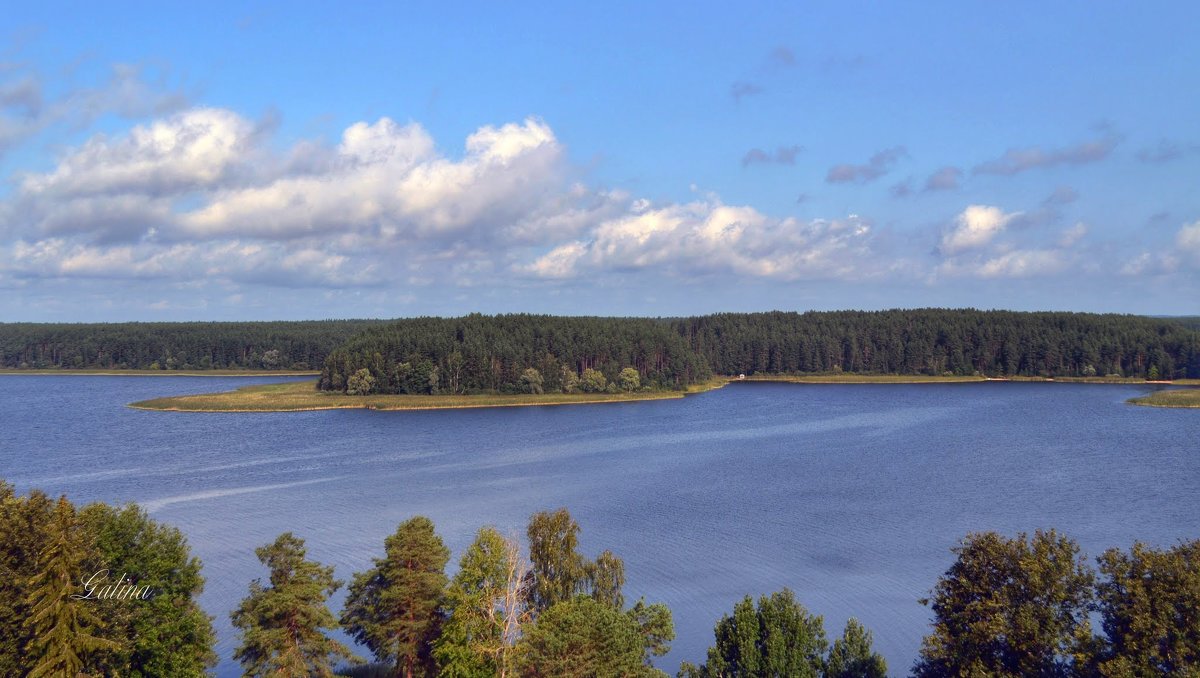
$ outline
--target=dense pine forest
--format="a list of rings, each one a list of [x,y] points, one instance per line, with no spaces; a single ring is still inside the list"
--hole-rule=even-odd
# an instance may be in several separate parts
[[[192,369],[323,369],[320,389],[364,393],[476,393],[555,392],[685,388],[712,375],[834,373],[1074,377],[1109,376],[1155,379],[1200,378],[1200,322],[1195,318],[1151,318],[1131,315],[929,309],[876,311],[733,313],[669,319],[576,317],[519,314],[452,318],[275,322],[69,324],[0,323],[0,367],[11,368]]]
[[[0,367],[24,369],[60,368],[197,370],[218,369],[319,369],[331,351],[361,330],[383,321],[366,320],[327,320],[317,321],[50,324],[36,323],[0,323]]]
[[[678,319],[593,318],[516,315],[401,320],[368,329],[331,354],[325,363],[320,389],[366,393],[468,393],[480,391],[529,392],[533,382],[546,391],[595,388],[585,376],[617,389],[623,369],[636,369],[643,388],[683,388],[712,374],[860,373],[918,375],[1057,376],[1115,376],[1157,379],[1200,377],[1200,333],[1174,320],[1125,315],[923,309],[869,312],[737,313]]]

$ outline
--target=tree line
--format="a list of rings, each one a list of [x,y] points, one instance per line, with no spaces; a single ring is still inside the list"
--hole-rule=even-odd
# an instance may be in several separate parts
[[[353,575],[340,616],[327,608],[328,597],[347,583],[335,579],[333,568],[307,558],[304,540],[288,532],[255,551],[268,576],[255,580],[231,618],[241,637],[234,656],[246,676],[323,676],[570,677],[665,676],[651,662],[668,651],[675,635],[671,611],[663,604],[624,599],[624,561],[608,550],[591,559],[578,551],[579,526],[565,509],[534,513],[526,531],[527,557],[518,539],[484,526],[461,556],[454,576],[445,574],[451,554],[429,519],[418,515],[400,524],[368,568]],[[1008,537],[992,532],[969,535],[953,550],[956,558],[924,601],[934,618],[911,673],[916,677],[997,676],[1119,677],[1200,675],[1200,539],[1160,550],[1137,542],[1129,550],[1109,549],[1090,566],[1074,541],[1052,530]],[[211,620],[194,601],[203,588],[200,564],[177,529],[154,522],[136,507],[76,506],[36,491],[18,497],[7,483],[0,483],[0,675],[204,676],[216,664]],[[790,589],[757,598],[746,597],[718,622],[702,664],[683,663],[679,678],[810,676],[814,678],[879,678],[887,674],[886,661],[873,649],[873,634],[853,618],[831,644],[821,616],[810,613]],[[371,654],[368,663],[328,633],[340,628]],[[111,573],[107,598],[94,579],[98,572]],[[130,589],[152,594],[125,597]]]
[[[366,327],[383,322],[372,320],[326,320],[319,321],[235,322],[105,323],[54,324],[46,323],[0,323],[0,367],[16,369],[161,369],[165,370],[250,369],[316,370],[321,367],[329,353]]]
[[[712,376],[712,369],[694,352],[668,322],[644,318],[569,317],[520,314],[489,316],[475,314],[459,318],[426,318],[406,319],[367,329],[330,354],[326,360],[318,386],[322,390],[367,393],[443,393],[450,394],[539,392],[603,391],[633,388],[631,379],[622,380],[622,370],[636,371],[636,388],[681,389]]]
[[[193,369],[322,369],[321,390],[376,393],[504,393],[621,388],[621,370],[636,370],[640,388],[681,389],[712,375],[832,373],[1077,377],[1114,376],[1157,379],[1200,378],[1200,327],[1195,318],[1152,318],[1129,315],[1047,312],[1031,313],[961,309],[918,309],[879,311],[732,313],[667,319],[572,317],[522,314],[449,318],[275,322],[62,324],[0,323],[0,368]]]
[[[673,324],[717,374],[838,372],[911,375],[1060,376],[1108,376],[1169,378],[1200,377],[1200,333],[1177,320],[1128,315],[1048,312],[981,311],[973,309],[919,309],[866,312],[853,311],[786,313],[721,314],[678,320]]]
[[[530,387],[568,393],[599,377],[615,391],[623,369],[636,370],[642,388],[684,388],[711,375],[833,373],[1074,377],[1116,376],[1155,379],[1200,378],[1200,332],[1176,320],[1107,314],[921,309],[868,312],[734,313],[677,319],[604,318],[513,315],[409,319],[369,328],[330,354],[325,363],[318,389],[354,393],[418,393],[535,392]]]

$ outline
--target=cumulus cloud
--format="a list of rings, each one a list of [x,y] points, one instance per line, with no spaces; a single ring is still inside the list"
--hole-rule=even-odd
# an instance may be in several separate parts
[[[963,176],[962,170],[956,167],[951,166],[947,166],[939,169],[930,175],[925,182],[924,190],[927,192],[933,191],[954,190],[959,189],[959,183]]]
[[[829,170],[826,177],[827,183],[853,183],[864,184],[875,180],[889,172],[893,165],[908,154],[902,145],[876,152],[865,164],[842,164],[836,165]]]
[[[76,87],[53,97],[46,96],[41,75],[27,67],[19,66],[0,73],[0,155],[54,125],[65,125],[74,128],[83,128],[102,115],[113,114],[127,118],[137,118],[147,115],[168,113],[186,106],[187,97],[180,91],[169,87],[164,76],[152,77],[142,66],[133,64],[118,64],[111,67],[108,78],[97,85]]]
[[[765,151],[759,148],[753,148],[746,152],[741,161],[743,168],[752,164],[777,164],[794,165],[797,156],[803,151],[803,147],[798,145],[776,147],[774,151]]]
[[[967,250],[979,248],[991,242],[1015,218],[1021,213],[1006,213],[998,207],[982,205],[970,205],[957,216],[952,227],[943,234],[939,250],[944,254],[952,255]]]
[[[684,204],[675,204],[626,215],[603,222],[586,238],[561,245],[517,270],[543,278],[572,278],[598,271],[630,271],[657,269],[684,276],[724,273],[783,280],[815,279],[860,279],[879,274],[885,265],[872,255],[873,234],[870,224],[856,215],[843,220],[803,222],[795,219],[773,219],[747,206],[730,206],[711,199]]]
[[[1010,176],[1037,168],[1046,168],[1067,165],[1080,165],[1098,162],[1107,158],[1120,141],[1115,135],[1109,135],[1104,137],[1070,146],[1059,148],[1046,149],[1039,147],[1030,147],[1018,149],[1009,149],[1001,157],[976,165],[972,171],[976,174],[990,174]]]

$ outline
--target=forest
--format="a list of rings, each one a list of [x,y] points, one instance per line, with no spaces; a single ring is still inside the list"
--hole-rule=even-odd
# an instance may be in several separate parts
[[[364,320],[326,320],[322,321],[126,323],[0,323],[0,367],[14,369],[160,369],[164,370],[267,369],[315,370],[320,368],[331,351],[365,328],[384,321]]]
[[[591,557],[578,551],[580,526],[565,509],[533,513],[523,540],[484,525],[461,555],[454,575],[445,572],[452,555],[430,519],[418,515],[401,522],[366,568],[346,582],[334,578],[334,568],[308,558],[304,539],[288,531],[254,551],[265,575],[248,583],[247,594],[229,617],[241,636],[233,656],[246,677],[346,676],[579,678],[666,677],[653,661],[668,652],[675,635],[671,610],[661,603],[626,600],[624,562],[609,550]],[[992,532],[969,534],[952,549],[955,559],[923,601],[933,618],[910,673],[921,678],[970,675],[1091,677],[1195,675],[1200,671],[1200,539],[1163,549],[1141,544],[1107,550],[1090,565],[1072,539],[1051,530],[1007,536]],[[204,584],[200,565],[179,530],[152,520],[137,506],[75,505],[35,490],[22,497],[0,480],[0,641],[0,671],[5,675],[205,676],[217,663],[211,620],[195,601]],[[852,617],[831,643],[822,617],[810,612],[791,589],[753,598],[747,595],[715,623],[711,645],[700,663],[682,662],[678,678],[809,676],[813,678],[883,678],[889,671],[885,660],[873,647],[873,633]],[[96,574],[112,572],[147,595],[124,596],[127,586],[97,587]],[[327,606],[328,598],[345,585],[348,591],[339,615]],[[359,646],[352,648],[330,635],[339,628]]]
[[[360,393],[435,393],[454,394],[686,388],[713,375],[835,373],[1060,377],[1200,378],[1200,322],[1195,318],[1154,318],[1132,315],[942,309],[874,311],[727,313],[685,318],[612,318],[519,314],[449,318],[425,317],[394,320],[76,324],[0,323],[0,367],[12,369],[81,368],[187,370],[228,369],[321,370],[320,390]]]
[[[682,388],[713,375],[831,373],[1072,377],[1116,376],[1155,379],[1200,378],[1200,332],[1173,320],[1106,314],[921,309],[880,311],[733,313],[674,319],[563,317],[530,315],[470,316],[455,319],[425,318],[398,321],[369,328],[334,351],[325,362],[319,389],[357,393],[424,393],[529,392],[531,382],[548,391],[581,389],[583,376],[601,377],[609,385],[618,383],[623,369],[636,369],[642,388]]]

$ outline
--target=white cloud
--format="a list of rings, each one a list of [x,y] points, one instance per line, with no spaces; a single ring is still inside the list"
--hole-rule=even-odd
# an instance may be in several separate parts
[[[1088,228],[1083,222],[1078,222],[1073,226],[1065,230],[1060,236],[1058,243],[1059,247],[1068,248],[1075,246],[1088,232]]]
[[[1198,263],[1200,263],[1200,221],[1195,222],[1182,226],[1176,237],[1176,243],[1180,249],[1195,256]]]
[[[786,280],[823,278],[858,279],[874,276],[882,271],[878,258],[872,255],[872,235],[869,223],[857,217],[833,221],[819,220],[804,222],[794,219],[772,219],[750,207],[724,205],[714,199],[683,204],[674,204],[653,209],[639,203],[640,211],[603,222],[592,231],[590,239],[575,241],[557,247],[520,270],[542,277],[565,278],[600,272],[654,269],[685,276],[719,273]]]
[[[1019,213],[1005,213],[998,207],[982,205],[970,205],[956,217],[954,226],[943,234],[940,249],[943,254],[954,254],[967,250],[979,248],[991,242]]]

